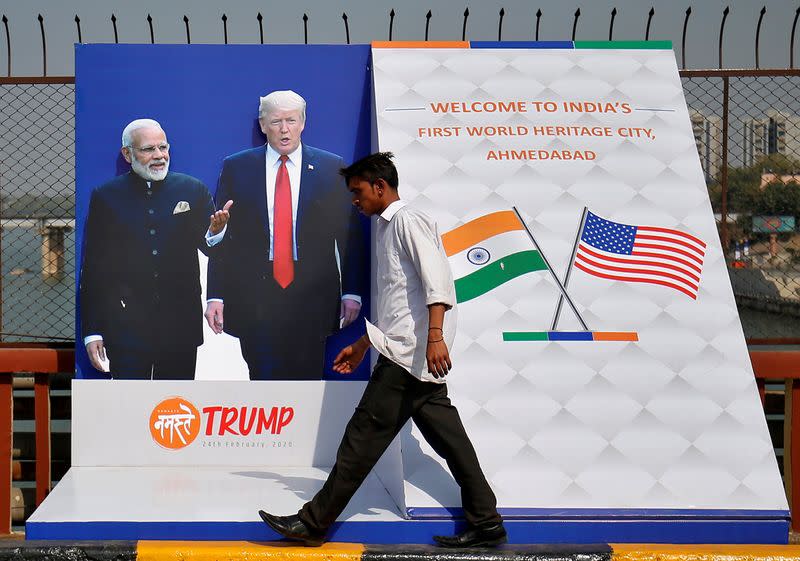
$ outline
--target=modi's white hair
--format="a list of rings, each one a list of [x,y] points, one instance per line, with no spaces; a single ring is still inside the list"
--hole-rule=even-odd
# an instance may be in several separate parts
[[[259,110],[259,118],[264,118],[270,111],[277,110],[300,110],[302,121],[305,122],[306,116],[306,102],[303,97],[291,90],[283,90],[279,91],[274,91],[263,97],[260,97]]]
[[[129,123],[124,129],[122,133],[122,147],[132,147],[132,134],[137,130],[143,128],[155,128],[160,129],[163,133],[163,128],[156,120],[144,118],[146,119],[137,119]]]

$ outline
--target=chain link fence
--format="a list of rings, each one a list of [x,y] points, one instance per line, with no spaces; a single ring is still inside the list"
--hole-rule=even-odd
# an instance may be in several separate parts
[[[683,85],[700,158],[723,243],[733,288],[746,336],[750,340],[800,339],[800,238],[797,221],[800,211],[800,74],[795,71],[683,71]],[[22,78],[15,84],[0,84],[0,316],[0,341],[10,342],[71,340],[74,336],[75,275],[74,172],[74,83],[25,83]]]
[[[13,342],[74,340],[75,275],[74,134],[74,84],[58,83],[22,83],[0,85],[0,342]]]
[[[796,222],[800,212],[800,75],[790,71],[723,71],[707,72],[682,72],[684,89],[693,130],[713,209],[716,215],[733,289],[746,337],[750,340],[800,339],[800,239]]]

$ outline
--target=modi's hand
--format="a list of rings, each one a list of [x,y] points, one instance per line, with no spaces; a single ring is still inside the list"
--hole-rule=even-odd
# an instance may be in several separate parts
[[[219,301],[208,301],[205,313],[204,314],[208,324],[214,333],[219,334],[223,332],[224,325],[223,322],[223,315],[224,303]]]
[[[94,368],[100,371],[107,371],[107,369],[103,363],[107,361],[107,357],[103,340],[102,339],[89,342],[86,346],[87,353],[91,363]]]

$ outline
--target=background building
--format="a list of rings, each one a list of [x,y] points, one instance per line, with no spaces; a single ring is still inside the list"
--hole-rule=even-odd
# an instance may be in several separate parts
[[[751,166],[764,156],[775,154],[780,154],[795,158],[800,157],[800,116],[784,111],[769,109],[764,117],[751,119],[743,121],[743,165]]]
[[[697,147],[703,172],[707,182],[714,180],[717,176],[722,165],[721,122],[720,117],[713,115],[707,116],[698,110],[690,110],[690,117],[693,133]]]

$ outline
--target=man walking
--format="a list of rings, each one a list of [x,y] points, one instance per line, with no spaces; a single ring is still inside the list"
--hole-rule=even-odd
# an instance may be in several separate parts
[[[359,404],[344,433],[333,468],[322,488],[295,516],[276,516],[259,510],[263,520],[281,535],[311,545],[323,544],[327,532],[388,446],[409,419],[413,420],[433,449],[444,458],[460,488],[467,529],[456,536],[434,536],[436,543],[448,547],[493,546],[506,542],[506,532],[496,508],[496,499],[481,469],[474,449],[466,433],[457,411],[448,398],[445,379],[452,366],[448,350],[455,336],[455,296],[452,276],[434,221],[399,200],[397,172],[390,153],[378,153],[367,157],[342,170],[355,206],[366,216],[378,215],[376,227],[377,299],[378,327],[367,322],[367,333],[339,353],[334,362],[334,370],[341,373],[351,373],[364,358],[370,346],[376,347],[380,356]]]

